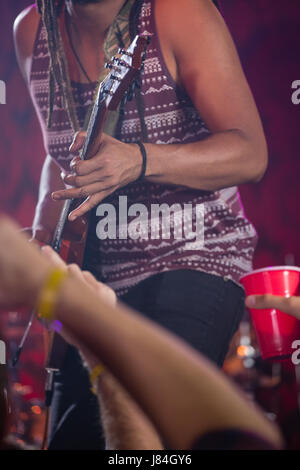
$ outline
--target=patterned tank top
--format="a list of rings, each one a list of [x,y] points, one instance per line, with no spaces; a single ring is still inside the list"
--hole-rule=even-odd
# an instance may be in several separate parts
[[[153,183],[145,180],[122,188],[109,197],[94,211],[92,228],[89,237],[89,268],[98,278],[109,285],[120,295],[143,280],[163,271],[182,269],[192,269],[224,277],[238,283],[241,276],[252,269],[252,259],[257,239],[255,230],[245,217],[238,190],[234,187],[216,191],[201,191],[184,187]],[[178,87],[170,75],[162,54],[155,19],[155,0],[150,0],[143,3],[138,22],[139,34],[151,34],[151,42],[148,48],[141,78],[140,98],[142,102],[145,126],[149,143],[170,145],[192,143],[208,137],[210,132],[185,90]],[[48,74],[49,58],[45,28],[40,24],[35,42],[31,74],[31,94],[41,122],[46,150],[62,168],[68,170],[70,161],[73,157],[68,150],[73,137],[70,123],[60,95],[56,89],[52,129],[46,129],[48,101]],[[141,139],[142,131],[138,105],[135,98],[125,105],[119,139],[132,144]],[[88,107],[92,102],[96,84],[80,84],[71,82],[79,122],[82,127]]]

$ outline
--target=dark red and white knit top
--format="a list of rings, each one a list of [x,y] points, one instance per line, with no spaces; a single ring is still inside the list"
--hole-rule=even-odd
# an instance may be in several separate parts
[[[204,245],[199,247],[190,244],[191,240],[175,238],[171,229],[171,238],[164,238],[162,230],[158,239],[144,236],[136,239],[130,237],[100,240],[96,236],[96,226],[93,230],[91,269],[120,295],[141,281],[159,272],[178,269],[192,269],[226,277],[238,283],[240,276],[252,269],[252,259],[256,241],[256,233],[253,227],[245,217],[238,190],[234,187],[212,192],[195,190],[183,187],[157,184],[145,181],[131,184],[121,189],[108,198],[104,202],[114,205],[118,215],[119,196],[127,196],[128,207],[135,203],[142,204],[147,208],[150,217],[152,204],[178,204],[183,209],[183,204],[203,205],[204,215]],[[141,91],[148,142],[158,144],[191,143],[207,137],[210,132],[184,89],[179,88],[172,79],[163,58],[157,33],[154,12],[155,0],[144,1],[139,21],[139,32],[151,34],[152,39],[147,52],[143,74]],[[58,90],[55,99],[52,128],[48,131],[45,124],[48,106],[48,74],[49,56],[47,46],[45,28],[40,24],[34,49],[31,76],[31,94],[41,122],[46,150],[64,169],[68,170],[70,161],[73,157],[68,150],[73,137],[71,127]],[[141,139],[141,126],[136,99],[126,104],[121,130],[121,140],[132,143]],[[75,102],[80,123],[82,126],[87,109],[92,102],[95,84],[72,84]],[[196,221],[196,212],[193,208],[192,219],[187,225],[194,230]],[[175,217],[174,224],[176,230],[176,220],[181,220]]]

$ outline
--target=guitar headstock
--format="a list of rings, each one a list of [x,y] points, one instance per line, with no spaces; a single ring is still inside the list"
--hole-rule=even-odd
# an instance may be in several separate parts
[[[108,110],[116,110],[119,104],[122,100],[125,94],[132,84],[137,78],[142,69],[145,57],[146,49],[150,41],[149,36],[136,36],[134,40],[127,50],[119,49],[120,57],[113,57],[110,62],[106,64],[106,68],[110,69],[110,72],[101,84],[99,88],[96,101],[96,105],[104,104]]]

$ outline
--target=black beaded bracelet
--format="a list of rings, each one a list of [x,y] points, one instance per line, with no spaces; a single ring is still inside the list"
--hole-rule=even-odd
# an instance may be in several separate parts
[[[139,146],[142,156],[143,161],[142,162],[142,168],[141,173],[140,175],[136,181],[140,181],[140,180],[144,179],[146,173],[147,159],[147,155],[145,147],[142,142],[138,141],[137,144]]]

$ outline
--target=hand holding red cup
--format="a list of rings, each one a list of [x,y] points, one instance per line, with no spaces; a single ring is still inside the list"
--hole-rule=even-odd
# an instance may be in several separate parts
[[[289,356],[293,353],[292,345],[295,340],[300,339],[300,299],[294,296],[299,293],[300,277],[300,269],[296,267],[281,266],[261,269],[252,272],[241,278],[241,282],[245,289],[247,295],[246,304],[250,311],[254,325],[263,359],[278,358],[283,358]],[[295,316],[288,315],[290,313]]]

